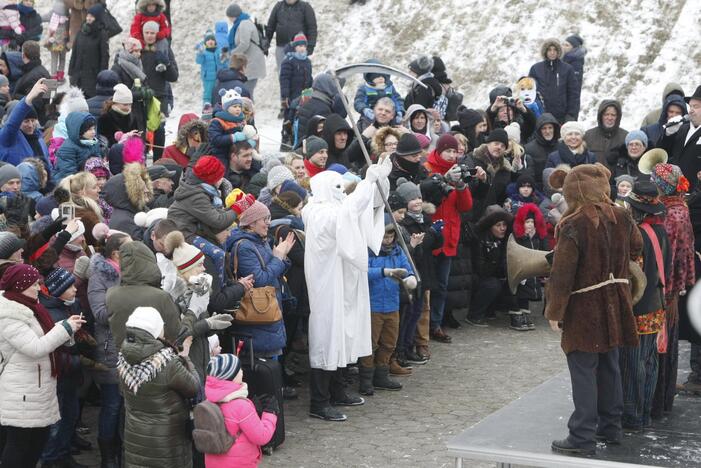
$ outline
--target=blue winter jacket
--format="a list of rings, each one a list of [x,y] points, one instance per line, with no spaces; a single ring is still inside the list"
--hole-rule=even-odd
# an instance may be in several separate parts
[[[409,275],[414,275],[413,270],[405,254],[396,243],[390,254],[386,254],[382,251],[378,257],[371,251],[369,251],[369,267],[368,274],[371,308],[371,312],[376,313],[389,313],[399,311],[400,303],[400,286],[396,280],[384,276],[383,271],[386,268],[405,268],[409,273]]]
[[[553,61],[546,60],[537,63],[532,66],[529,72],[529,76],[536,79],[538,88],[544,102],[545,110],[553,115],[561,122],[565,121],[565,116],[576,118],[580,109],[580,93],[579,82],[572,67],[558,59]]]
[[[68,139],[64,141],[56,153],[56,166],[54,174],[54,180],[57,184],[64,178],[80,171],[89,157],[100,156],[100,144],[88,145],[81,143],[80,129],[85,121],[90,120],[96,126],[96,118],[87,112],[72,112],[67,116],[65,121],[68,135]]]
[[[239,278],[253,274],[256,288],[267,286],[275,287],[278,302],[282,310],[282,298],[280,280],[290,266],[290,262],[281,260],[273,256],[272,250],[267,241],[255,234],[239,229],[234,229],[226,243],[226,249],[229,254],[231,271],[234,271],[235,249],[237,245],[238,269],[237,274]],[[267,325],[250,325],[246,326],[236,324],[232,326],[233,331],[243,332],[253,336],[254,353],[264,355],[284,348],[286,344],[285,321],[281,320],[275,323]]]
[[[292,52],[288,52],[280,66],[280,73],[279,77],[280,87],[281,99],[287,99],[290,101],[300,96],[303,90],[311,87],[313,82],[312,69],[312,64],[309,58],[302,60],[296,58]]]
[[[222,62],[220,49],[218,47],[214,50],[205,49],[197,50],[196,57],[196,62],[200,67],[200,76],[203,81],[215,81],[217,77],[217,72],[222,69],[226,68]]]
[[[26,161],[19,164],[17,168],[21,175],[21,192],[33,199],[35,201],[42,197],[40,178],[35,165]]]
[[[30,106],[25,101],[23,97],[13,108],[5,124],[0,130],[0,161],[6,162],[17,166],[23,160],[28,157],[41,157],[45,162],[47,169],[49,168],[48,149],[44,141],[43,133],[38,128],[34,135],[38,138],[38,142],[42,150],[43,154],[39,155],[35,155],[33,150],[25,136],[20,129],[20,126],[25,117],[30,110]]]
[[[217,44],[217,47],[222,50],[228,50],[228,34],[229,26],[227,20],[216,21],[214,31]]]
[[[368,108],[372,110],[379,99],[386,97],[391,98],[395,105],[395,111],[397,116],[402,117],[405,111],[403,98],[396,90],[392,82],[386,76],[385,88],[381,90],[373,87],[366,83],[361,84],[358,88],[354,100],[354,109],[362,115],[364,109]]]

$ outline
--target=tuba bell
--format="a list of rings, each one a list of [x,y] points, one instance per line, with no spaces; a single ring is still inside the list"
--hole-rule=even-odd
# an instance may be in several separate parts
[[[542,276],[549,276],[551,268],[552,256],[553,251],[548,252],[544,251],[529,249],[520,245],[516,241],[512,233],[507,241],[507,279],[511,293],[515,294],[521,281],[528,278]],[[636,262],[630,260],[629,264],[630,282],[632,300],[633,306],[641,299],[645,290],[647,282],[644,272]]]
[[[507,243],[507,277],[510,290],[515,295],[519,284],[524,279],[540,276],[549,276],[551,267],[548,257],[549,252],[531,249],[519,245],[511,233]]]
[[[653,172],[655,165],[662,163],[666,163],[668,160],[668,155],[666,151],[662,149],[658,148],[654,148],[644,153],[640,158],[638,162],[638,168],[641,173],[649,175]]]

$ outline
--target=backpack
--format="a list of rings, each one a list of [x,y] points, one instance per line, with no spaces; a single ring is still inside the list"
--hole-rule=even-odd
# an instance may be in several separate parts
[[[447,98],[447,104],[445,116],[445,120],[449,121],[453,121],[458,120],[457,111],[463,101],[463,94],[459,92],[452,87],[449,87],[445,94]]]
[[[270,45],[270,38],[267,37],[265,30],[265,26],[259,23],[256,18],[254,24],[258,34],[258,43],[256,44],[261,50],[266,57],[269,51]]]
[[[195,405],[193,409],[194,429],[192,432],[192,437],[196,448],[199,452],[207,454],[226,454],[236,441],[236,437],[232,436],[227,430],[225,424],[223,415],[219,406],[215,403],[206,400]]]

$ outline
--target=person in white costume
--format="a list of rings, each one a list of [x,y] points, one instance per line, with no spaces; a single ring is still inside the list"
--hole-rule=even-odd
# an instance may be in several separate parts
[[[310,386],[310,416],[333,421],[343,421],[347,417],[333,406],[362,406],[364,399],[346,394],[340,369],[362,357],[372,354],[370,304],[368,281],[368,248],[379,253],[384,232],[384,208],[379,187],[387,194],[389,190],[388,176],[392,167],[388,157],[383,162],[370,166],[365,177],[350,195],[344,194],[344,178],[334,171],[325,171],[311,178],[310,185],[313,196],[302,212],[305,228],[305,275],[308,289],[310,309],[309,326],[309,353],[311,369]]]

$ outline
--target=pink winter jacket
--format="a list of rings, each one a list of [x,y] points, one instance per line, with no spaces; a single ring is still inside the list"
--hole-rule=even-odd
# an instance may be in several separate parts
[[[205,468],[256,468],[261,457],[261,447],[271,440],[275,430],[277,419],[276,415],[268,413],[263,413],[262,418],[258,416],[254,404],[247,398],[248,392],[246,384],[239,384],[207,375],[205,387],[206,399],[211,402],[218,403],[224,416],[226,427],[229,433],[237,437],[236,441],[226,454],[219,455],[205,454]]]

